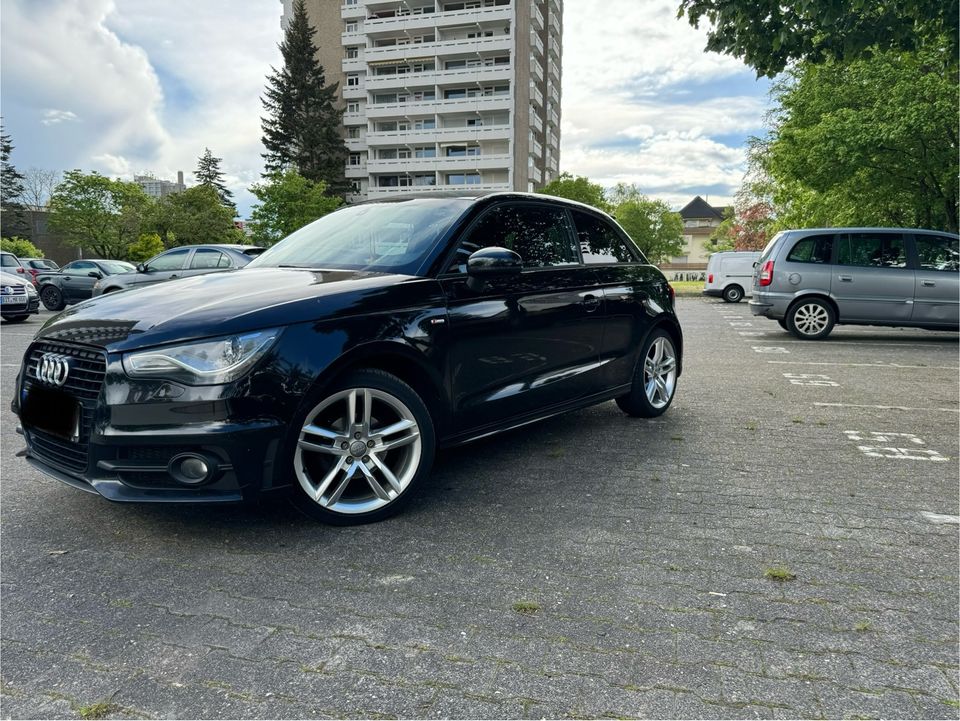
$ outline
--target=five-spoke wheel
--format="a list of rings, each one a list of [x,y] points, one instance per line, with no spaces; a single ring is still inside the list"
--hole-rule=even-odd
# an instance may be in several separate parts
[[[645,344],[642,357],[635,374],[631,392],[617,399],[619,407],[630,415],[642,417],[653,417],[661,415],[670,406],[675,393],[678,375],[678,364],[676,348],[668,332],[661,328],[653,331]]]
[[[432,422],[423,402],[413,389],[395,377],[380,371],[364,370],[352,374],[328,393],[305,415],[293,454],[293,468],[311,514],[332,522],[353,523],[378,520],[398,510],[399,503],[416,480],[425,475],[431,464],[434,444]]]

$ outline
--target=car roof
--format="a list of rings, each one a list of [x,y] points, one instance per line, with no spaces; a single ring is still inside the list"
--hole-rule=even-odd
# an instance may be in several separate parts
[[[208,248],[219,249],[226,249],[237,250],[242,252],[251,249],[257,249],[261,246],[238,244],[196,244],[194,245],[189,245],[177,246],[165,250],[164,252],[175,250]]]
[[[582,210],[610,218],[607,213],[593,206],[577,201],[550,195],[517,191],[478,191],[474,192],[452,191],[397,194],[365,200],[354,205],[366,205],[396,203],[407,201],[445,199],[470,201],[471,205],[501,200],[509,200],[530,201],[560,205]]]
[[[786,229],[781,232],[788,233],[801,233],[857,232],[866,232],[893,233],[897,232],[918,233],[932,233],[944,235],[949,235],[953,237],[960,237],[957,234],[946,231],[930,229],[895,227],[850,227],[839,226],[835,227],[800,228],[790,229]]]

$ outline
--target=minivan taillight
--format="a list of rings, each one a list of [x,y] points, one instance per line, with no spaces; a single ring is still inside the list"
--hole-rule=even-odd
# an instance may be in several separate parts
[[[759,285],[762,287],[769,286],[772,282],[773,277],[774,261],[772,260],[768,260],[764,264],[760,272],[759,279]]]
[[[714,276],[712,273],[708,275],[708,278],[707,282],[711,284],[714,282]]]

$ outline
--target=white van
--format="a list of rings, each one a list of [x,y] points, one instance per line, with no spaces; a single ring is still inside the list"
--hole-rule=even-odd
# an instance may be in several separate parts
[[[709,296],[721,297],[727,302],[734,303],[738,302],[751,290],[755,263],[759,260],[761,253],[753,251],[731,251],[714,253],[709,259],[706,272],[705,287],[702,294]]]

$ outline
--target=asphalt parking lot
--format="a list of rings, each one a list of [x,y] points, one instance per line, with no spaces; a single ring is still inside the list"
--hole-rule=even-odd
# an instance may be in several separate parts
[[[346,717],[959,718],[958,701],[958,424],[958,336],[950,333],[838,327],[826,342],[796,342],[772,321],[751,318],[748,306],[687,297],[678,301],[686,339],[685,369],[674,405],[664,417],[649,422],[626,418],[611,402],[443,454],[429,485],[405,514],[381,524],[349,529],[317,526],[279,502],[254,509],[117,506],[47,479],[13,456],[22,446],[9,407],[18,362],[40,320],[2,327],[2,473],[0,515],[2,566],[2,716],[240,718]]]

